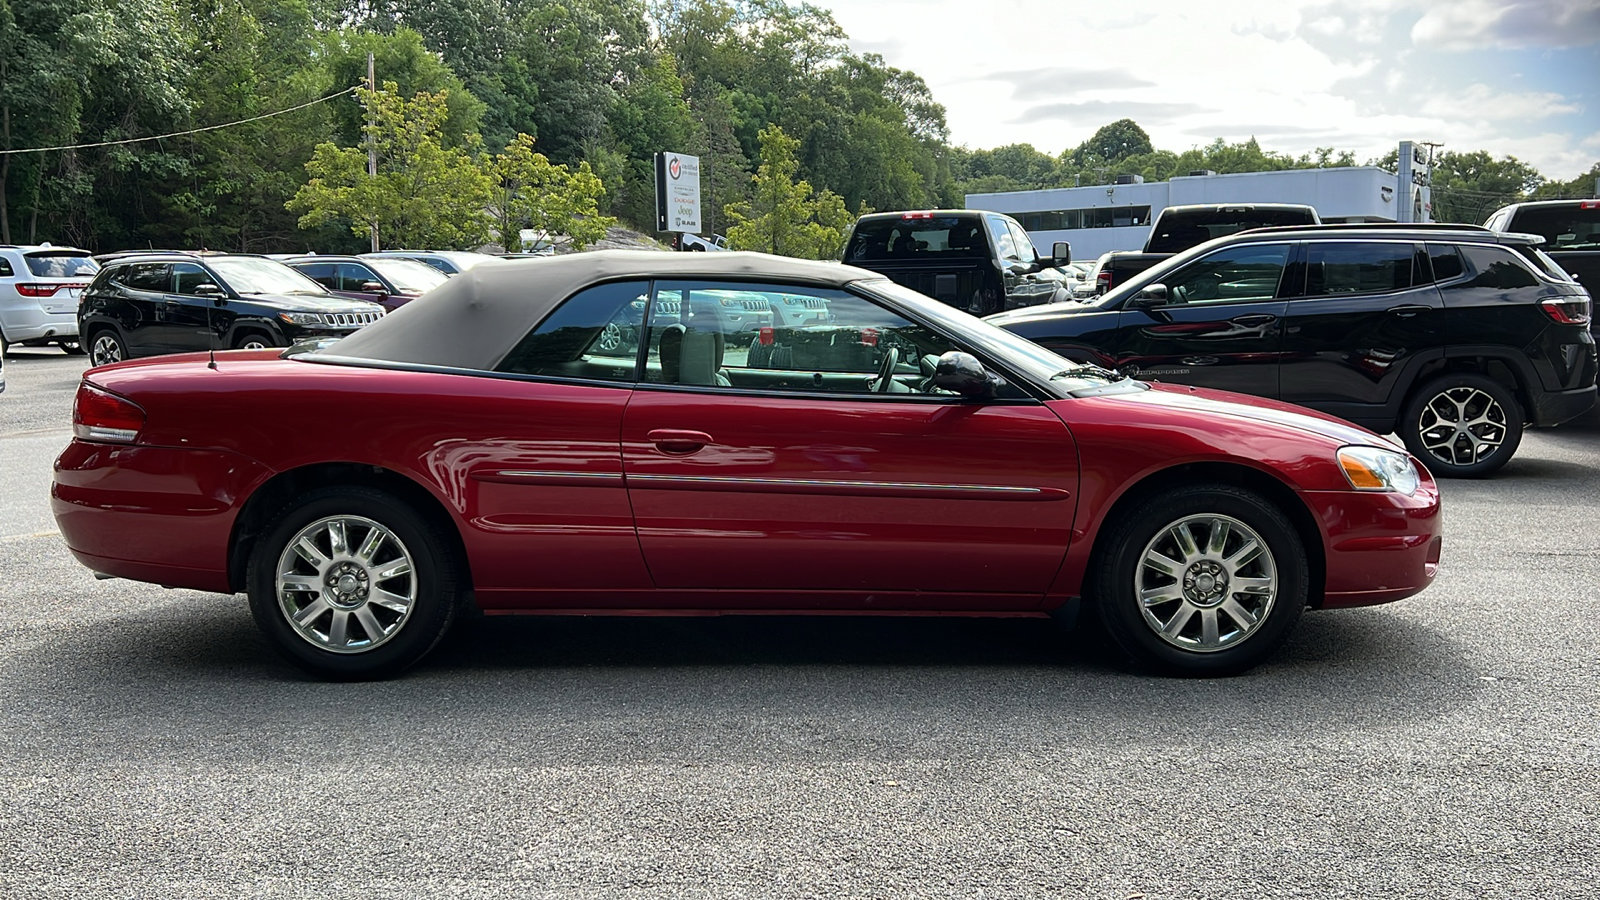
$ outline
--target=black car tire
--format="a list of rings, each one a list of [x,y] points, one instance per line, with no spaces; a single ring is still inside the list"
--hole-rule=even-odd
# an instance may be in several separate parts
[[[773,353],[773,345],[764,343],[758,341],[750,346],[748,351],[746,365],[752,368],[769,368]]]
[[[131,358],[117,331],[109,327],[101,327],[90,332],[88,337],[89,343],[90,363],[95,366],[105,365],[126,360]]]
[[[1239,487],[1203,483],[1154,496],[1119,515],[1103,534],[1088,593],[1094,605],[1092,617],[1137,664],[1170,675],[1210,677],[1234,675],[1258,664],[1281,646],[1306,607],[1309,594],[1309,565],[1305,547],[1288,517],[1267,498]],[[1179,533],[1189,534],[1187,551]]]
[[[259,331],[243,331],[236,336],[233,345],[234,349],[262,349],[276,347],[276,342],[268,335]]]
[[[1497,471],[1514,455],[1524,430],[1522,408],[1511,391],[1498,381],[1480,374],[1463,372],[1440,375],[1419,386],[1404,405],[1396,431],[1409,451],[1437,476],[1466,478],[1481,477]],[[1479,423],[1466,428],[1458,427],[1462,421]],[[1482,441],[1498,441],[1486,449]]]
[[[251,552],[245,580],[253,618],[279,651],[295,664],[318,676],[335,680],[383,679],[404,671],[433,649],[449,629],[460,606],[459,567],[451,539],[426,518],[394,496],[369,487],[327,487],[311,491],[279,510]],[[324,559],[320,564],[291,549],[309,542]],[[410,602],[402,614],[389,605],[402,589]],[[344,613],[343,649],[336,649],[336,618]],[[346,544],[342,549],[330,540],[336,525]],[[320,610],[296,622],[290,619],[321,604]],[[316,625],[327,617],[327,636],[319,636]],[[364,647],[353,637],[357,628],[370,647]],[[317,590],[295,589],[296,580]],[[368,622],[377,621],[379,634],[373,634]]]
[[[77,340],[65,340],[58,342],[58,346],[65,354],[81,356],[87,353],[81,341]]]

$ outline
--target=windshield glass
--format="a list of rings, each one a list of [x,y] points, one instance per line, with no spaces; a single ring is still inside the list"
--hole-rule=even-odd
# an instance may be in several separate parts
[[[858,286],[878,295],[892,299],[969,343],[982,352],[1015,368],[1039,382],[1049,383],[1064,396],[1072,391],[1101,387],[1111,380],[1055,354],[1041,346],[966,313],[885,279],[861,282]],[[1070,370],[1071,376],[1055,377]]]
[[[288,266],[272,260],[248,257],[215,257],[205,260],[228,284],[235,291],[242,294],[314,294],[321,295],[327,293],[319,284]]]
[[[989,251],[981,220],[974,216],[927,216],[908,214],[897,218],[866,219],[858,221],[845,253],[845,262],[901,260],[917,260],[933,258],[987,256]]]
[[[435,269],[422,263],[404,259],[379,259],[375,258],[368,261],[371,266],[391,282],[399,292],[407,294],[421,294],[448,280],[447,276]]]
[[[1517,211],[1506,230],[1514,232],[1537,234],[1545,238],[1544,250],[1600,249],[1600,202],[1590,201],[1585,202],[1575,201],[1569,206],[1531,207]]]
[[[60,278],[85,277],[94,275],[99,269],[98,263],[86,253],[78,252],[36,252],[26,254],[24,258],[30,270],[35,276],[43,278]]]

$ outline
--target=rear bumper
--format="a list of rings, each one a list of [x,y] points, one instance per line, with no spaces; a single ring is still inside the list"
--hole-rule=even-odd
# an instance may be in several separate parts
[[[270,476],[270,471],[247,457],[229,452],[95,443],[74,439],[56,460],[51,495],[52,511],[69,549],[85,566],[104,574],[170,586],[229,593],[228,552],[233,525],[240,507],[252,488]]]
[[[1442,548],[1442,517],[1437,485],[1427,476],[1414,495],[1344,491],[1306,493],[1302,495],[1315,516],[1323,533],[1326,565],[1325,588],[1321,608],[1357,607],[1395,601],[1417,594],[1430,585],[1436,575]]]
[[[1559,425],[1583,414],[1595,405],[1597,397],[1595,385],[1588,385],[1574,390],[1541,392],[1532,398],[1532,407],[1528,412],[1529,419],[1535,426],[1544,427]]]
[[[37,306],[9,306],[0,311],[0,325],[7,341],[15,343],[54,339],[77,340],[79,333],[79,327],[76,312],[50,313]]]

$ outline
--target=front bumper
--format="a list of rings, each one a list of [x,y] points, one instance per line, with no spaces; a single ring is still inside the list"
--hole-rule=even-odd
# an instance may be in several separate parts
[[[1395,601],[1417,594],[1431,584],[1437,572],[1442,550],[1442,513],[1437,486],[1431,476],[1424,476],[1415,494],[1344,491],[1315,491],[1302,494],[1323,532],[1326,570],[1321,608],[1357,607]]]

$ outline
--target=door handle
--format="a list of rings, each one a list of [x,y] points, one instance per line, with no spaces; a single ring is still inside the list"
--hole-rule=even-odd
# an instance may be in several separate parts
[[[1433,308],[1425,305],[1401,305],[1389,309],[1388,312],[1400,317],[1410,317],[1422,312],[1427,312]]]
[[[1277,320],[1277,316],[1269,314],[1253,314],[1234,317],[1230,321],[1235,324],[1251,327],[1268,324]]]
[[[703,448],[713,440],[710,435],[697,431],[670,429],[656,429],[648,432],[646,436],[648,441],[655,445],[661,452],[673,454],[690,454]]]

